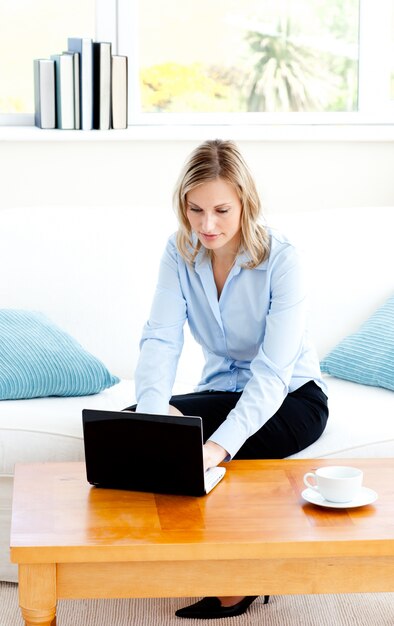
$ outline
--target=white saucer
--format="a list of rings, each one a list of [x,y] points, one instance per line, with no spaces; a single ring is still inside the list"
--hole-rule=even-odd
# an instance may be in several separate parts
[[[353,508],[367,505],[375,502],[379,495],[373,490],[362,486],[360,493],[351,501],[342,503],[336,502],[331,502],[326,500],[315,490],[308,488],[303,491],[301,495],[304,499],[313,504],[320,506],[332,508]]]

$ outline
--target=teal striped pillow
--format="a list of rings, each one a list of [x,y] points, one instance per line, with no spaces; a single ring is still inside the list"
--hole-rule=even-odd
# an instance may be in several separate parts
[[[0,400],[11,399],[22,399],[53,396],[83,396],[97,393],[119,382],[119,378],[110,374],[102,362],[87,351],[73,338],[53,323],[40,312],[15,309],[0,309]]]
[[[336,377],[368,385],[376,386],[394,390],[394,295],[366,321],[357,332],[343,339],[321,362],[321,370]]]

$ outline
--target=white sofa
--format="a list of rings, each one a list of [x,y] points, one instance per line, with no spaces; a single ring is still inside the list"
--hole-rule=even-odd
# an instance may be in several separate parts
[[[16,462],[83,460],[81,409],[87,407],[121,409],[134,401],[133,376],[142,326],[148,314],[160,257],[167,237],[175,228],[175,220],[169,207],[138,210],[130,208],[25,208],[0,210],[0,308],[21,308],[41,311],[80,342],[89,351],[101,359],[110,371],[122,378],[120,383],[94,396],[0,401],[0,580],[16,580],[16,568],[9,563],[9,535],[13,470]],[[310,329],[321,358],[343,337],[355,329],[393,293],[394,247],[391,242],[394,229],[394,207],[329,210],[270,216],[267,221],[287,234],[302,250],[310,283]],[[394,456],[394,393],[386,389],[371,387],[327,377],[330,413],[328,425],[320,440],[295,457],[341,457]],[[187,334],[184,352],[178,371],[176,390],[190,390],[198,378],[202,360],[201,353]]]

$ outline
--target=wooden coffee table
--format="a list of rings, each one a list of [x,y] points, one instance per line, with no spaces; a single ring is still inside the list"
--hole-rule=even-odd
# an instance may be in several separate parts
[[[11,541],[11,560],[19,565],[19,597],[23,617],[27,626],[54,626],[57,598],[180,597],[184,596],[290,594],[394,591],[394,459],[333,459],[329,460],[294,460],[234,461],[228,464],[226,478],[207,496],[200,498],[98,489],[87,484],[84,463],[45,463],[17,466],[15,476]],[[378,491],[379,497],[375,504],[355,509],[328,509],[309,504],[302,499],[304,473],[320,465],[354,465],[364,470],[364,485]]]

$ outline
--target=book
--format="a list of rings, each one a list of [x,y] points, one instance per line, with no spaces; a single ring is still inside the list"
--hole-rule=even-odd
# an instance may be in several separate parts
[[[55,64],[53,60],[47,59],[34,59],[34,84],[35,106],[35,125],[41,128],[50,129],[56,128],[56,110],[55,87]]]
[[[76,52],[66,51],[62,54],[68,54],[73,56],[74,74],[74,129],[80,130],[81,126],[80,117],[80,55]]]
[[[128,122],[128,60],[126,56],[116,55],[112,55],[112,61],[111,84],[111,125],[113,129],[123,129],[127,128]]]
[[[111,43],[107,42],[93,42],[93,129],[107,130],[110,128],[111,118]]]
[[[72,55],[64,54],[56,54],[51,56],[55,63],[56,89],[56,108],[57,128],[64,129],[74,129],[75,125],[74,108],[74,60]]]
[[[80,98],[80,127],[84,130],[91,130],[93,126],[93,64],[93,41],[89,38],[68,38],[68,51],[79,53],[79,70]]]

